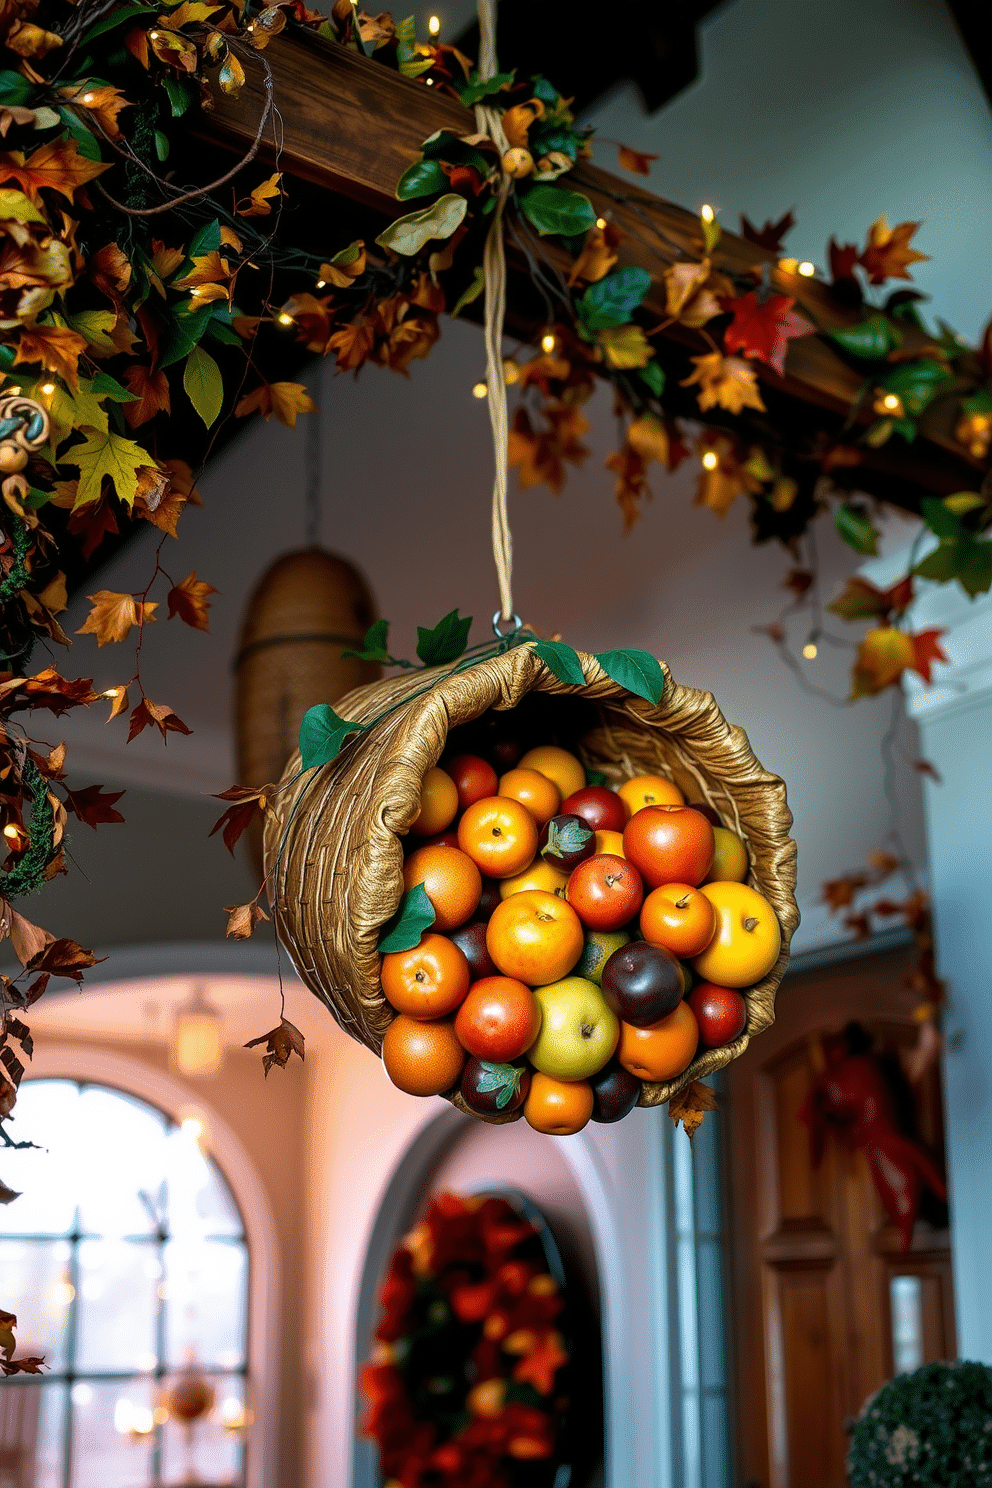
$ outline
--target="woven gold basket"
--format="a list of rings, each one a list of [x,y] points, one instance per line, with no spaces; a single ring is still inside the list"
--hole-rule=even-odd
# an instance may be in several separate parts
[[[689,801],[708,802],[747,843],[750,857],[749,883],[773,904],[782,930],[782,949],[773,971],[745,994],[748,1012],[746,1031],[729,1046],[702,1052],[680,1077],[660,1084],[644,1084],[639,1105],[662,1104],[691,1080],[720,1068],[743,1052],[752,1036],[774,1022],[774,996],[787,965],[790,941],[799,919],[795,898],[796,851],[783,781],[760,766],[742,729],[726,723],[711,694],[675,685],[665,667],[665,692],[658,706],[637,698],[610,679],[593,656],[579,653],[587,686],[580,688],[560,682],[525,644],[452,675],[449,667],[409,674],[356,689],[334,706],[341,717],[365,723],[392,709],[374,728],[348,745],[334,761],[293,781],[300,768],[299,753],[290,760],[265,829],[265,859],[277,929],[303,982],[323,1001],[346,1031],[378,1054],[384,1032],[395,1015],[380,989],[378,941],[382,926],[396,913],[403,893],[403,837],[419,812],[422,777],[440,758],[450,730],[488,713],[543,704],[545,718],[562,715],[556,739],[614,782],[642,773],[663,773],[676,781]],[[467,1110],[457,1090],[447,1094],[461,1110]],[[514,1120],[520,1112],[487,1119]]]

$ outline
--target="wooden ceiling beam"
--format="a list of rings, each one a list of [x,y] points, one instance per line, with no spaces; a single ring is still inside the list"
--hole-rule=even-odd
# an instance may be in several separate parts
[[[285,34],[273,40],[262,56],[272,69],[279,147],[262,145],[280,169],[391,218],[402,210],[394,191],[400,175],[418,157],[422,141],[441,128],[463,135],[475,129],[474,116],[456,100],[341,46],[312,37]],[[568,181],[587,193],[598,213],[611,219],[624,236],[623,260],[646,268],[655,280],[643,306],[654,324],[667,320],[663,271],[679,258],[700,259],[704,249],[697,215],[583,161]],[[865,464],[857,468],[865,488],[911,507],[928,491],[946,492],[977,483],[977,468],[953,437],[951,399],[929,411],[921,434],[910,449],[895,439],[878,451],[865,450]],[[765,388],[805,408],[830,414],[835,428],[848,416],[865,423],[873,415],[855,408],[864,380],[822,337],[810,336],[789,341],[783,378],[762,365],[759,375]],[[822,283],[780,271],[774,255],[725,231],[712,257],[714,267],[738,274],[765,273],[776,290],[790,295],[822,331],[857,324],[861,312],[839,305]],[[252,68],[246,85],[235,99],[219,94],[201,126],[213,142],[246,149],[253,142],[266,98],[264,70]],[[709,349],[700,336],[676,324],[662,332],[697,353]],[[311,233],[323,253],[337,249],[331,212]],[[926,347],[927,337],[908,324],[903,329],[903,352],[909,355]],[[572,262],[564,247],[544,239],[544,250],[556,267],[567,272]]]

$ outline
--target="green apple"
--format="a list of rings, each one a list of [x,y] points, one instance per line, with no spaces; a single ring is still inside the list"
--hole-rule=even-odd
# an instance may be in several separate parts
[[[603,967],[610,954],[630,942],[630,935],[624,930],[608,931],[586,930],[583,951],[573,971],[573,975],[587,979],[600,986]]]
[[[537,1039],[528,1051],[528,1058],[535,1068],[551,1077],[566,1080],[585,1079],[602,1068],[613,1054],[619,1040],[619,1022],[595,983],[587,978],[574,975],[534,990],[534,996],[542,1008],[542,1027]]]

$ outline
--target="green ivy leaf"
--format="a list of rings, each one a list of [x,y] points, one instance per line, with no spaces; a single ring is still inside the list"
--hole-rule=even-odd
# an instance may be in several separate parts
[[[192,90],[181,80],[165,74],[162,78],[162,83],[170,102],[171,113],[174,118],[182,117],[192,104],[194,97]]]
[[[102,157],[98,142],[94,134],[79,118],[73,111],[67,108],[60,107],[55,111],[57,123],[59,119],[69,134],[76,142],[79,154],[92,161],[100,161]]]
[[[970,415],[983,415],[992,414],[992,389],[983,386],[975,394],[961,399],[961,407],[963,412]]]
[[[222,409],[224,396],[223,378],[219,366],[212,356],[201,347],[197,345],[189,354],[184,371],[183,386],[195,410],[208,429],[215,423]]]
[[[627,266],[590,285],[576,305],[579,318],[588,331],[593,332],[626,324],[631,321],[634,312],[642,303],[651,285],[651,275],[644,269],[634,266]]]
[[[123,5],[116,9],[111,14],[84,28],[81,39],[88,44],[100,36],[122,25],[136,16],[155,14],[155,8],[141,4],[134,3]]]
[[[447,193],[430,207],[394,221],[375,239],[376,243],[404,256],[411,256],[417,253],[432,239],[445,239],[452,236],[465,217],[468,207],[467,199],[459,194]]]
[[[520,210],[540,235],[574,236],[585,232],[595,224],[596,214],[589,199],[584,195],[558,186],[536,183],[519,198]]]
[[[596,654],[596,659],[610,678],[628,691],[654,704],[660,703],[664,690],[664,674],[658,661],[648,652],[636,649],[623,649]]]
[[[487,98],[492,97],[513,83],[516,71],[497,73],[485,81],[479,81],[478,70],[472,69],[467,82],[453,81],[453,85],[462,103],[469,108]]]
[[[908,419],[916,419],[939,392],[942,385],[952,380],[952,373],[938,361],[924,358],[917,361],[903,363],[885,377],[880,384],[885,390],[899,396]]]
[[[191,267],[193,258],[197,256],[202,256],[214,251],[219,251],[222,245],[221,240],[221,226],[219,219],[215,218],[197,231],[193,236],[187,249],[187,265]]]
[[[373,662],[407,668],[412,665],[409,661],[397,659],[391,656],[386,647],[390,622],[384,619],[379,619],[370,626],[365,634],[362,651],[348,650],[342,651],[342,659],[355,659],[367,662]]]
[[[362,240],[353,240],[350,244],[333,256],[329,261],[332,266],[343,268],[349,266],[357,260],[362,250]]]
[[[302,768],[306,770],[329,763],[338,756],[350,732],[364,732],[367,726],[356,722],[340,718],[328,704],[318,704],[307,710],[301,723],[299,734],[299,744]]]
[[[93,379],[90,390],[99,397],[108,398],[113,402],[124,403],[135,401],[139,401],[138,397],[120,384],[116,379],[102,371],[98,371]]]
[[[912,570],[914,574],[929,580],[943,583],[957,580],[972,599],[978,594],[988,592],[992,584],[992,543],[965,535],[959,538],[946,539]]]
[[[850,354],[865,360],[884,360],[890,352],[901,344],[902,337],[898,330],[886,316],[878,313],[869,316],[857,325],[828,333],[835,342]]]
[[[205,333],[213,315],[213,305],[209,303],[196,309],[186,310],[181,305],[176,307],[171,316],[171,329],[163,339],[159,362],[160,367],[164,369],[187,357]]]
[[[156,156],[159,161],[164,163],[168,158],[171,146],[168,135],[159,129],[154,129],[154,141]]]
[[[473,277],[471,283],[461,294],[451,312],[451,318],[457,317],[463,308],[472,303],[483,293],[485,286],[485,278],[483,265],[476,265],[473,270]]]
[[[403,76],[414,79],[434,66],[433,58],[423,58],[415,50],[416,36],[415,19],[412,15],[395,25],[395,36],[397,44],[396,56],[398,69]]]
[[[402,175],[396,188],[395,194],[398,200],[407,200],[445,190],[448,184],[448,180],[438,161],[433,159],[423,159],[409,167]]]
[[[0,70],[0,106],[26,106],[33,95],[36,85],[16,72],[8,69]]]
[[[383,955],[412,949],[418,945],[423,934],[435,923],[436,914],[422,882],[404,894],[397,913],[383,929],[376,949]]]
[[[864,555],[876,556],[878,552],[879,532],[864,506],[858,503],[847,502],[843,504],[837,511],[835,520],[838,532],[844,541],[856,551]]]
[[[924,497],[920,501],[921,510],[924,520],[932,532],[940,538],[957,538],[965,535],[965,530],[957,514],[940,498]]]
[[[560,827],[553,817],[548,823],[546,844],[539,850],[542,856],[554,855],[560,858],[582,850],[594,834],[590,828],[582,820],[566,821]]]
[[[661,397],[665,386],[665,373],[656,361],[651,361],[639,371],[639,377],[656,397]]]
[[[455,660],[464,653],[473,617],[460,617],[457,608],[443,617],[432,630],[418,626],[418,642],[415,653],[426,666],[443,665]]]
[[[497,1109],[503,1110],[519,1092],[524,1067],[480,1060],[480,1068],[483,1072],[478,1082],[479,1093],[499,1092],[496,1101]]]
[[[533,646],[534,653],[547,667],[558,680],[570,685],[585,686],[585,678],[577,652],[570,646],[562,642],[540,639]]]

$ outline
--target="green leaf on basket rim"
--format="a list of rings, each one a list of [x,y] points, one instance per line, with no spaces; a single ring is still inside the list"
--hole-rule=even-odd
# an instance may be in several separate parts
[[[534,653],[548,668],[558,680],[570,685],[585,686],[585,678],[577,652],[571,646],[559,641],[540,639],[533,646]]]
[[[596,214],[589,199],[584,195],[558,186],[536,183],[519,196],[519,208],[540,236],[555,235],[569,237],[586,232],[595,224]]]
[[[412,165],[403,173],[396,187],[395,196],[400,200],[406,200],[446,190],[448,179],[437,160],[431,159],[424,159]]]
[[[413,665],[409,661],[395,658],[389,653],[386,645],[390,626],[390,621],[380,618],[374,622],[366,632],[361,651],[348,649],[341,652],[342,659],[354,659],[365,662],[373,662],[407,668]]]
[[[480,1069],[484,1072],[478,1082],[478,1089],[480,1093],[498,1092],[496,1100],[497,1109],[503,1110],[519,1092],[521,1082],[524,1071],[522,1066],[496,1063],[490,1061],[480,1060]]]
[[[875,556],[878,552],[879,532],[864,506],[860,503],[846,502],[838,508],[835,519],[838,532],[844,541],[861,555]]]
[[[596,654],[596,659],[610,678],[628,691],[654,704],[660,703],[664,690],[664,676],[660,663],[648,652],[637,649],[620,649]]]
[[[443,665],[455,660],[464,653],[473,617],[460,617],[457,607],[441,619],[432,630],[418,626],[418,643],[415,652],[426,667]]]
[[[403,895],[397,914],[384,927],[377,948],[382,955],[409,950],[417,946],[424,932],[435,923],[436,915],[423,883],[419,883]]]
[[[367,726],[357,722],[340,718],[329,704],[318,704],[307,710],[301,723],[299,737],[302,769],[307,770],[329,763],[337,757],[345,743],[348,735],[354,732],[364,732]]]

